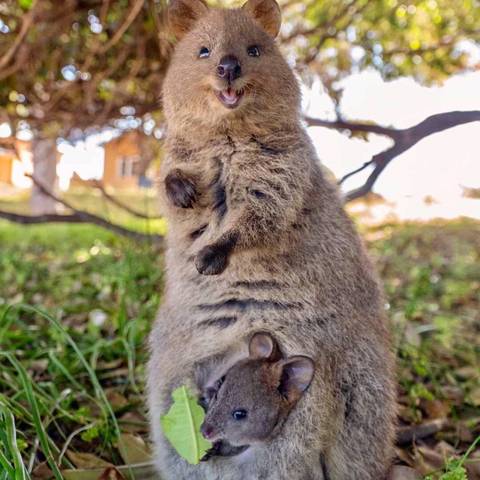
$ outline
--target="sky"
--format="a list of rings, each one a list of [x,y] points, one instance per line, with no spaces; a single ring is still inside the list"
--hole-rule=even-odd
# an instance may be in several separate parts
[[[424,219],[439,216],[449,218],[464,215],[480,218],[480,201],[463,198],[463,187],[480,187],[480,121],[448,130],[428,137],[390,163],[378,180],[373,190],[392,202],[400,218]],[[410,78],[404,78],[385,83],[376,72],[367,71],[352,76],[344,81],[344,95],[342,101],[342,111],[345,119],[373,121],[381,125],[403,128],[415,125],[430,115],[453,110],[480,110],[480,71],[453,76],[442,85],[430,87],[421,86]],[[339,177],[361,165],[375,154],[387,148],[392,142],[384,137],[371,135],[368,142],[358,139],[351,139],[336,131],[312,126],[309,131],[321,161]],[[308,115],[331,119],[331,105],[326,95],[322,94],[320,85],[313,85],[311,91],[304,93],[305,105]],[[345,182],[345,190],[361,185],[370,171],[366,171]],[[429,205],[425,205],[424,199],[429,196],[436,200]]]

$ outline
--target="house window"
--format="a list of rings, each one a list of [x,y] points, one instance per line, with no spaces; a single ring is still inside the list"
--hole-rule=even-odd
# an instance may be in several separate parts
[[[139,156],[125,156],[120,158],[119,167],[119,176],[123,178],[127,177],[138,176],[140,165]]]

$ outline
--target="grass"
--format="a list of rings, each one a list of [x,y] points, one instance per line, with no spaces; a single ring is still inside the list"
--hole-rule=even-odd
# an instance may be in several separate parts
[[[147,352],[145,342],[160,301],[163,279],[162,256],[153,246],[135,244],[93,226],[56,225],[24,227],[0,221],[0,479],[97,478],[85,476],[72,477],[65,471],[125,464],[125,456],[119,438],[148,441],[148,429],[144,404],[144,372]],[[446,419],[447,426],[434,436],[411,443],[398,450],[400,461],[413,466],[432,479],[459,480],[467,469],[469,478],[478,479],[479,452],[475,447],[463,458],[480,433],[480,224],[469,220],[426,224],[387,225],[362,229],[384,282],[398,350],[400,415],[401,425],[413,427],[434,419]]]

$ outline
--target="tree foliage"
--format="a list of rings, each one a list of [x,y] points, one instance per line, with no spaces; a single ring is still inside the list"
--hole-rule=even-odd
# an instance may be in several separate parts
[[[2,4],[0,30],[0,121],[7,121],[15,129],[27,124],[33,130],[49,136],[67,136],[75,129],[106,126],[122,120],[131,120],[160,110],[159,95],[172,44],[165,26],[164,1],[122,0],[112,2],[105,0],[70,0],[63,2],[55,0],[10,0]]]
[[[282,40],[293,52],[299,67],[307,65],[320,76],[332,96],[338,100],[340,90],[338,80],[368,67],[376,69],[386,80],[402,76],[411,76],[423,83],[438,82],[453,74],[475,67],[468,52],[480,43],[480,3],[476,0],[325,0],[305,2],[290,2],[286,11],[287,23]]]
[[[149,119],[151,114],[161,119],[159,98],[161,85],[172,48],[172,40],[167,29],[165,12],[166,0],[70,0],[63,2],[56,0],[9,0],[1,4],[0,19],[0,121],[8,121],[13,128],[27,124],[34,130],[48,134],[66,136],[76,129],[115,124],[122,120]],[[480,41],[480,10],[478,0],[313,0],[309,1],[285,0],[283,4],[284,26],[280,39],[283,49],[294,59],[299,70],[319,75],[331,96],[338,102],[341,91],[338,81],[352,73],[370,67],[377,69],[387,79],[408,75],[426,83],[439,81],[455,73],[474,67],[467,50]]]

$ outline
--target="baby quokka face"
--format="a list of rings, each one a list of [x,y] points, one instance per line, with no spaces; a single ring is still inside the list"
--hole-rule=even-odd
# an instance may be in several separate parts
[[[209,387],[206,392],[208,408],[204,422],[201,427],[202,434],[215,445],[216,442],[225,442],[234,447],[247,446],[253,443],[267,440],[275,435],[288,415],[310,384],[314,373],[314,364],[312,359],[304,356],[295,356],[283,359],[273,338],[269,334],[261,332],[254,335],[249,343],[249,357],[236,363],[213,387]]]
[[[249,106],[254,109],[274,108],[279,98],[290,98],[295,106],[298,98],[298,88],[291,72],[274,43],[274,39],[280,28],[281,20],[280,9],[274,0],[249,0],[241,9],[229,10],[210,9],[202,0],[171,0],[169,10],[169,22],[173,31],[180,40],[176,48],[165,83],[166,111],[178,114],[185,113],[199,119],[222,119],[234,112],[248,110]]]

